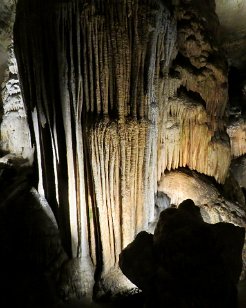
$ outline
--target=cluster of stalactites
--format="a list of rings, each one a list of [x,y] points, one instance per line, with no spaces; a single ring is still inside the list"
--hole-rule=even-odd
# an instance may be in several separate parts
[[[230,124],[227,128],[227,132],[230,138],[232,156],[236,158],[237,157],[244,155],[246,152],[246,123],[245,119],[241,118],[240,118],[236,120],[230,123]]]
[[[226,177],[230,163],[231,158],[229,138],[224,130],[224,113],[228,98],[227,79],[227,71],[225,62],[222,56],[218,57],[218,49],[210,35],[205,34],[208,26],[205,18],[214,18],[213,23],[217,24],[216,16],[210,15],[205,12],[202,19],[197,10],[188,5],[183,7],[182,4],[177,7],[176,14],[178,24],[177,41],[178,53],[172,64],[171,71],[167,72],[159,86],[160,110],[159,137],[158,160],[158,180],[165,169],[169,170],[186,166],[192,169],[210,176],[214,177],[219,183],[223,183]]]
[[[161,138],[161,144],[158,170],[169,170],[187,166],[191,169],[214,177],[219,182],[224,182],[230,163],[231,158],[229,140],[225,135],[219,132],[215,132],[208,126],[209,118],[203,105],[183,94],[176,98],[169,99],[165,106],[166,111],[164,119],[164,123]],[[161,176],[160,172],[158,175]]]
[[[122,1],[113,4],[111,9],[106,8],[103,1],[98,1],[85,7],[81,15],[82,47],[83,53],[82,74],[83,78],[82,90],[89,126],[87,132],[90,164],[92,171],[92,178],[100,228],[103,235],[101,239],[103,248],[104,273],[117,264],[120,251],[130,242],[140,230],[147,228],[154,215],[154,195],[157,189],[157,146],[159,117],[158,94],[160,75],[167,71],[175,49],[176,35],[176,24],[170,15],[169,11],[157,1]]]
[[[104,1],[98,1],[85,7],[82,12],[81,17],[83,56],[82,70],[84,99],[87,112],[100,115],[117,117],[122,124],[127,116],[136,119],[151,119],[151,105],[157,98],[155,93],[160,70],[165,70],[169,65],[176,39],[176,25],[167,9],[157,3],[160,1],[125,1],[121,0],[113,4],[111,9],[104,5]]]

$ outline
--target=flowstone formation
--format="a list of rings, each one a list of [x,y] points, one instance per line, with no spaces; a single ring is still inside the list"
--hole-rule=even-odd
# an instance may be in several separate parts
[[[93,262],[101,271],[101,289],[107,291],[111,289],[125,288],[129,283],[125,278],[119,284],[118,256],[122,249],[133,239],[137,232],[147,227],[154,210],[154,194],[156,190],[157,176],[156,167],[157,161],[158,129],[163,93],[160,98],[158,90],[164,82],[163,72],[169,69],[176,41],[176,25],[175,20],[166,7],[159,1],[63,1],[41,1],[27,1],[23,0],[18,3],[15,30],[15,45],[25,97],[36,143],[39,169],[39,189],[44,192],[59,221],[63,242],[72,257],[82,258],[84,262]],[[95,273],[91,267],[91,277]]]
[[[144,292],[146,302],[145,307],[170,307],[174,308],[193,307],[226,307],[230,308],[237,307],[237,291],[236,287],[239,279],[242,263],[241,253],[244,241],[245,229],[228,223],[209,224],[204,222],[199,209],[192,200],[188,199],[181,203],[178,208],[168,208],[161,213],[157,226],[153,235],[143,231],[138,234],[133,242],[124,249],[120,256],[120,266],[124,274]],[[231,254],[232,249],[234,253],[233,258]]]
[[[35,165],[38,176],[38,190],[48,201],[57,221],[64,248],[70,259],[66,264],[65,271],[70,278],[76,272],[74,279],[69,278],[73,294],[92,296],[95,276],[95,295],[116,294],[135,287],[118,269],[118,257],[124,247],[128,245],[141,230],[147,230],[155,220],[155,195],[164,171],[184,166],[213,177],[221,184],[225,181],[231,159],[230,141],[225,129],[225,109],[228,97],[227,67],[226,62],[216,43],[218,23],[213,0],[199,5],[194,1],[180,1],[175,4],[159,0],[18,0],[14,35],[14,45],[32,139],[35,146]]]

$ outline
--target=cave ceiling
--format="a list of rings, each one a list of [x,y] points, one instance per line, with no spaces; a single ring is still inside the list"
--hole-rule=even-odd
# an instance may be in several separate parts
[[[246,56],[245,52],[246,46],[246,22],[245,24],[246,16],[246,0],[216,0],[216,12],[219,18],[221,26],[220,32],[221,30],[220,36],[222,45],[226,51],[229,62],[229,64],[238,68],[239,69],[245,69],[246,63]]]
[[[245,52],[246,44],[246,25],[245,21],[246,17],[246,0],[216,0],[216,12],[219,18],[221,26],[219,35],[221,43],[225,50],[229,61],[229,65],[234,66],[240,69],[244,69],[246,65],[246,56]],[[3,51],[9,44],[9,40],[12,34],[12,28],[14,20],[15,12],[15,6],[17,1],[13,0],[1,0],[0,5],[0,65],[6,58]],[[172,1],[162,1],[166,2],[170,3]],[[211,3],[214,1],[210,1]]]

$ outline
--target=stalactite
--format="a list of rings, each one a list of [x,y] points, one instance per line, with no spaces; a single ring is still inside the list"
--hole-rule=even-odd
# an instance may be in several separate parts
[[[226,139],[222,133],[215,132],[208,126],[209,117],[203,105],[199,102],[190,98],[186,94],[182,94],[176,98],[169,99],[165,106],[164,125],[162,133],[162,140],[163,146],[159,153],[160,156],[158,168],[159,172],[158,176],[160,177],[163,170],[167,169],[169,170],[187,166],[191,169],[196,170],[200,172],[214,177],[219,182],[224,182],[230,163],[231,158],[229,138]]]
[[[25,12],[21,17],[20,33],[31,31],[27,21],[31,15],[35,34],[21,39],[21,46],[25,49],[31,46],[28,53],[36,59],[30,67],[28,63],[31,58],[20,49],[19,54],[20,73],[23,77],[23,70],[28,73],[23,79],[23,89],[29,113],[34,115],[33,122],[38,158],[40,190],[44,190],[45,195],[55,213],[59,223],[64,245],[69,253],[74,257],[78,257],[79,269],[83,283],[78,283],[78,292],[91,296],[94,282],[93,275],[94,270],[90,258],[89,244],[88,237],[87,212],[85,190],[84,156],[81,119],[83,104],[83,99],[81,89],[80,39],[79,12],[76,1],[70,1],[63,3],[56,1],[52,3],[35,1],[35,4],[20,0],[18,10]],[[39,18],[32,18],[38,14]],[[19,38],[16,34],[16,43]],[[71,271],[74,266],[71,262]],[[46,9],[50,11],[46,15]],[[16,22],[18,25],[18,16]],[[16,46],[20,46],[17,42]]]
[[[227,132],[230,138],[231,148],[231,152],[233,157],[238,157],[244,155],[246,152],[246,123],[244,118],[240,117],[231,121],[227,127]]]
[[[219,56],[218,46],[216,46],[216,40],[212,38],[218,26],[218,19],[211,11],[207,12],[208,6],[204,6],[201,12],[199,5],[190,3],[185,5],[181,2],[175,9],[175,13],[177,20],[177,52],[171,55],[175,57],[170,70],[160,69],[159,91],[160,111],[160,122],[158,126],[158,164],[157,171],[159,180],[164,171],[186,166],[190,168],[214,177],[218,182],[223,183],[227,174],[231,159],[229,139],[224,129],[225,125],[224,113],[228,98],[227,79],[227,68],[223,56]],[[208,18],[215,28],[208,26]],[[206,34],[211,32],[211,36]]]
[[[119,253],[135,236],[140,230],[148,228],[148,224],[154,214],[154,194],[157,188],[157,144],[159,115],[158,96],[160,63],[165,63],[163,69],[167,70],[173,55],[176,37],[175,24],[166,8],[156,2],[143,1],[145,2],[118,1],[116,5],[106,10],[103,4],[99,1],[85,7],[81,15],[82,43],[84,54],[82,69],[83,81],[83,95],[85,102],[87,114],[89,146],[89,153],[96,204],[98,210],[102,249],[103,267],[102,280],[109,279],[113,280],[117,266]],[[104,287],[111,284],[104,281]],[[101,14],[95,14],[99,9]],[[115,9],[119,15],[117,19]]]
[[[188,67],[177,66],[176,69],[180,74],[180,77],[182,81],[182,85],[186,87],[188,91],[189,90],[199,93],[202,98],[206,104],[206,109],[208,113],[211,117],[211,121],[213,125],[217,125],[216,120],[223,117],[226,105],[228,98],[227,81],[227,77],[225,71],[218,67],[213,64],[206,64],[206,67],[201,69],[199,74],[186,68]]]
[[[143,160],[145,148],[147,123],[143,122],[131,121],[126,122],[124,126],[116,122],[110,122],[106,120],[98,123],[94,124],[89,133],[93,176],[97,206],[99,211],[99,218],[100,226],[103,235],[101,239],[103,248],[104,268],[105,273],[117,265],[119,253],[143,226],[143,208],[143,175],[144,162]]]
[[[206,104],[206,109],[209,115],[216,120],[222,118],[224,114],[226,104],[228,99],[227,83],[227,67],[226,62],[221,50],[219,52],[218,44],[216,40],[219,23],[217,17],[209,5],[204,5],[197,3],[194,4],[190,3],[186,5],[181,4],[176,11],[178,26],[178,47],[180,54],[184,57],[185,65],[177,65],[177,71],[179,72],[182,83],[187,89],[200,94]]]

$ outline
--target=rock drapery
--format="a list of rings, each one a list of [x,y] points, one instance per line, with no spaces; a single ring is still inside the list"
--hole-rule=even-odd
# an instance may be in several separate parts
[[[214,177],[219,182],[225,181],[231,158],[230,143],[224,127],[224,114],[227,101],[227,68],[223,57],[219,53],[215,38],[218,21],[212,4],[199,6],[192,2],[182,1],[170,10],[160,0],[121,0],[117,1],[109,0],[53,0],[19,0],[15,28],[15,47],[33,142],[36,148],[36,160],[38,172],[39,192],[45,195],[57,219],[64,247],[85,276],[93,277],[94,266],[101,272],[102,290],[120,289],[127,281],[116,284],[120,274],[117,267],[119,254],[124,247],[133,240],[138,232],[147,228],[154,218],[154,197],[157,190],[157,183],[164,171],[185,166]],[[92,292],[93,282],[89,278],[82,288],[88,293]]]
[[[227,66],[222,54],[219,51],[216,41],[216,33],[218,29],[218,20],[211,7],[212,3],[204,5],[190,1],[187,3],[181,2],[176,10],[177,22],[177,40],[178,54],[172,65],[171,73],[169,74],[167,83],[168,85],[164,92],[169,91],[169,99],[165,101],[162,133],[161,137],[163,146],[163,150],[160,155],[159,163],[162,164],[158,171],[162,172],[166,169],[170,170],[175,168],[187,166],[202,173],[215,177],[217,181],[223,183],[225,179],[230,164],[231,156],[229,139],[224,128],[225,123],[224,114],[228,98],[227,82]]]
[[[93,263],[101,263],[104,275],[117,265],[118,255],[124,246],[128,244],[139,230],[146,228],[154,210],[154,194],[156,190],[157,176],[156,167],[159,112],[158,99],[159,78],[161,69],[167,72],[176,40],[176,25],[168,10],[158,1],[147,1],[121,1],[92,1],[88,3],[75,1],[41,1],[19,1],[15,29],[15,44],[20,68],[25,100],[29,106],[28,113],[36,141],[39,170],[39,187],[44,189],[46,197],[57,215],[68,251],[71,242],[72,257],[92,257]],[[97,251],[103,252],[97,256]],[[31,65],[30,59],[34,59]]]
[[[246,152],[246,146],[245,148],[246,140],[246,135],[245,131],[246,125],[244,117],[240,117],[232,119],[229,123],[227,127],[227,132],[230,138],[231,146],[231,151],[234,158],[239,157],[245,154]]]

